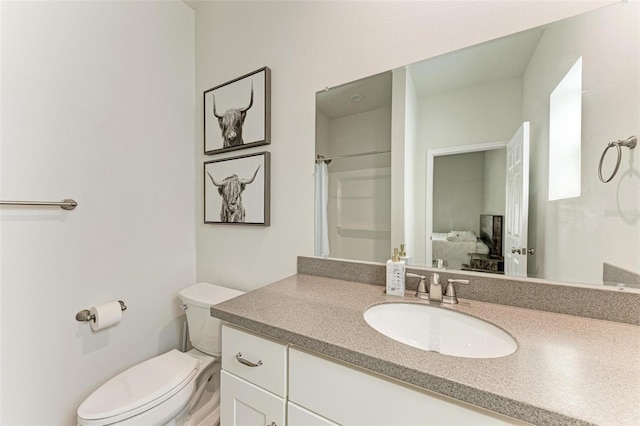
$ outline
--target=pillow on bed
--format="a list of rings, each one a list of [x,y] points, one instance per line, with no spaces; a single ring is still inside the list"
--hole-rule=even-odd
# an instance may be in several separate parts
[[[447,241],[448,235],[448,233],[432,233],[431,238],[432,241]]]
[[[474,242],[478,239],[474,231],[450,231],[447,237],[447,241],[456,242]]]

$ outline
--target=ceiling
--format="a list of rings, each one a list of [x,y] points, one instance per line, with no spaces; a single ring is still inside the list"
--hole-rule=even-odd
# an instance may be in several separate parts
[[[202,6],[202,4],[206,3],[206,0],[183,0],[184,4],[185,3],[194,10],[195,10],[201,6]]]
[[[418,62],[408,66],[419,98],[431,95],[450,91],[520,76],[524,73],[543,32],[543,28],[538,28],[498,39]]]
[[[516,77],[521,76],[525,71],[532,55],[545,29],[537,28],[428,59],[406,66],[412,78],[418,98]],[[331,119],[369,111],[391,105],[392,85],[392,71],[386,72],[331,88],[317,93],[316,98],[317,108]],[[362,94],[365,98],[360,102],[354,102],[349,99],[356,94]]]
[[[392,90],[392,73],[389,71],[384,73],[362,79],[339,86],[328,88],[316,94],[316,105],[317,109],[325,114],[328,118],[332,119],[374,110],[387,106],[391,106]],[[351,101],[351,96],[362,94],[364,98],[358,102]]]
[[[418,98],[515,77],[523,74],[544,30],[538,28],[487,42],[411,64],[407,68],[412,78]],[[317,109],[331,119],[370,111],[384,107],[390,107],[392,96],[392,72],[383,73],[327,89],[317,93],[316,100]],[[206,3],[216,0],[182,0],[195,11]],[[365,98],[358,102],[351,101],[351,96],[362,94]]]

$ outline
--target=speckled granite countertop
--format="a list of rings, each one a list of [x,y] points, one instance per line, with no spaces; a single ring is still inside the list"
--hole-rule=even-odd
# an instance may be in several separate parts
[[[403,298],[386,295],[382,286],[298,274],[210,308],[212,316],[254,331],[466,402],[534,424],[566,425],[571,424],[640,425],[640,327],[630,325],[461,299],[459,304],[445,307],[484,319],[504,329],[518,342],[518,351],[506,357],[490,359],[458,358],[420,350],[392,340],[369,327],[363,319],[363,312],[372,305],[391,302],[419,302],[411,295]]]

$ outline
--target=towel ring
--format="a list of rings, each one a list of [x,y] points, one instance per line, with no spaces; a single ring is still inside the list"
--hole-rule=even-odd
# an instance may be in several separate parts
[[[637,142],[637,137],[632,136],[625,140],[612,141],[608,143],[600,159],[598,170],[598,176],[601,182],[606,183],[610,182],[617,173],[621,162],[622,156],[622,151],[621,146],[625,146],[631,149],[635,149]],[[608,150],[614,146],[617,148],[617,153],[618,155],[616,165],[613,172],[609,178],[605,180],[602,175],[602,170],[603,162]]]

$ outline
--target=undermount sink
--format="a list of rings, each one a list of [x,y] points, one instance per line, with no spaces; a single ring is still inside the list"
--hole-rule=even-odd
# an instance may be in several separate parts
[[[501,329],[487,322],[465,314],[447,309],[430,305],[403,303],[387,303],[371,307],[364,312],[364,319],[373,328],[388,337],[400,342],[423,350],[432,351],[447,355],[470,358],[495,358],[510,355],[516,351],[517,345],[514,339]]]

